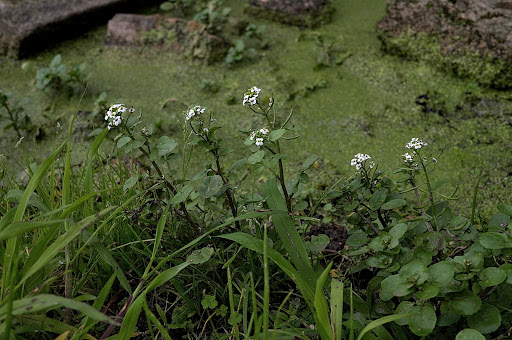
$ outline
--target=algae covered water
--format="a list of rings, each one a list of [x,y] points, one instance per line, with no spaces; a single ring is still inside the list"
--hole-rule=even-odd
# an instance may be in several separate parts
[[[470,81],[453,77],[426,63],[406,60],[382,53],[374,26],[385,13],[385,0],[347,0],[334,2],[335,12],[331,23],[314,29],[302,29],[251,17],[246,18],[256,24],[266,25],[263,35],[269,47],[258,52],[258,57],[233,65],[221,63],[208,66],[172,54],[155,51],[106,48],[103,44],[106,27],[100,27],[79,39],[63,43],[54,48],[22,61],[3,59],[0,68],[0,88],[13,92],[16,98],[27,97],[31,101],[24,106],[35,122],[43,122],[49,117],[63,117],[63,125],[76,109],[91,111],[97,96],[105,91],[110,102],[122,102],[142,109],[144,120],[178,141],[182,140],[183,110],[190,105],[202,105],[215,112],[215,117],[223,128],[220,132],[239,156],[246,151],[240,131],[258,127],[253,118],[242,105],[243,94],[250,86],[257,85],[268,95],[274,94],[277,110],[284,115],[294,109],[294,121],[300,138],[287,142],[283,149],[287,163],[300,165],[311,153],[320,156],[319,166],[312,174],[317,185],[327,184],[336,176],[351,175],[350,159],[357,153],[369,153],[381,169],[395,169],[401,165],[406,143],[414,136],[425,140],[434,154],[442,153],[433,177],[442,193],[449,194],[458,187],[458,209],[470,208],[474,185],[481,180],[478,196],[480,212],[488,215],[497,202],[510,202],[509,181],[512,165],[510,136],[512,119],[511,92],[484,89]],[[35,69],[48,64],[56,54],[61,54],[64,63],[71,65],[85,62],[90,73],[87,91],[80,102],[80,94],[49,97],[34,87]],[[18,140],[10,132],[2,135],[2,160],[18,171],[22,170],[15,161],[24,165],[21,148],[12,149]],[[52,146],[65,132],[55,126],[55,135],[33,143],[28,139],[24,142],[34,160],[39,161],[50,152]],[[91,139],[81,138],[76,140],[75,152],[85,154]],[[232,15],[243,16],[243,2],[231,1]],[[217,91],[203,91],[205,82],[216,84]],[[201,164],[200,154],[192,164]],[[34,67],[21,67],[29,61]]]

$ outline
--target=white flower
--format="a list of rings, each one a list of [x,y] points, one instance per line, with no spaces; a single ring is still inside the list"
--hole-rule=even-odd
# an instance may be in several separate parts
[[[410,142],[405,146],[406,148],[411,149],[417,150],[423,148],[421,147],[428,145],[426,144],[428,143],[424,142],[418,138],[412,138]]]
[[[142,133],[144,136],[148,136],[148,131],[146,127],[143,127],[142,129]]]
[[[250,134],[250,140],[254,140],[254,139],[256,136],[257,132],[256,131],[252,131]]]
[[[404,158],[404,162],[409,163],[411,163],[412,162],[415,155],[415,152],[411,153],[413,154],[406,153],[401,156]]]
[[[371,157],[367,154],[357,153],[351,161],[351,166],[355,166],[358,171],[362,169],[367,160],[371,159]],[[370,169],[374,167],[375,165],[376,164],[373,161],[367,162]]]
[[[130,114],[131,113],[135,112],[135,110],[133,107],[129,109]]]
[[[201,108],[203,107],[197,105],[190,109],[188,111],[186,114],[186,120],[189,120],[196,116],[197,117],[201,116],[205,111],[205,108]]]
[[[246,103],[248,103],[252,106],[256,104],[257,102],[257,98],[261,90],[255,86],[253,86],[244,94],[243,103],[244,107]]]
[[[108,120],[108,130],[116,126],[119,126],[122,122],[122,114],[126,112],[126,108],[124,104],[119,103],[112,105],[107,111],[105,117],[104,117],[107,122]]]
[[[263,144],[263,140],[265,139],[261,138],[256,138],[256,142],[254,143],[258,146],[262,146]]]
[[[269,131],[269,129],[267,128],[261,128],[260,131],[263,135],[266,135]]]

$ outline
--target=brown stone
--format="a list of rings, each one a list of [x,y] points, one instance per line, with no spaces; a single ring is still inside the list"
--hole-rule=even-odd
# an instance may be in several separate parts
[[[195,21],[189,21],[178,18],[170,18],[160,15],[153,15],[149,16],[130,14],[117,14],[108,23],[107,33],[105,39],[105,44],[112,46],[129,46],[133,47],[148,46],[161,50],[169,50],[209,62],[213,62],[223,58],[229,48],[229,44],[222,38],[208,33],[205,26]]]
[[[19,57],[25,56],[32,52],[46,48],[50,45],[60,41],[78,36],[95,25],[104,23],[109,19],[119,10],[127,11],[157,3],[157,0],[55,0],[20,0],[12,1],[0,0],[0,50]]]
[[[246,11],[252,14],[261,16],[265,18],[293,25],[305,27],[313,27],[323,23],[327,23],[330,19],[332,12],[332,8],[327,0],[304,0],[300,1],[292,0],[250,0],[249,5],[246,9]]]

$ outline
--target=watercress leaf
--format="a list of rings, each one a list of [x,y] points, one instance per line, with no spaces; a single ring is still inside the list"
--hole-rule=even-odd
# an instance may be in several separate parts
[[[439,294],[440,288],[436,284],[428,283],[424,285],[421,290],[416,292],[416,298],[420,300],[427,300],[431,299],[435,297]]]
[[[480,279],[479,284],[482,287],[489,287],[498,285],[507,279],[507,273],[506,271],[496,267],[487,267],[480,272],[479,279]]]
[[[214,196],[222,187],[223,185],[223,181],[221,177],[217,175],[213,175],[215,176],[209,176],[204,179],[202,183],[199,187],[199,193],[202,197],[207,198]]]
[[[468,325],[472,328],[478,331],[483,334],[491,333],[497,330],[501,325],[502,318],[498,308],[489,304],[484,304],[480,310],[474,314],[467,317]]]
[[[506,282],[510,284],[512,284],[512,265],[511,263],[508,263],[501,265],[499,268],[503,270],[507,273],[507,277]]]
[[[131,141],[131,138],[126,136],[118,140],[117,145],[118,148],[121,148]]]
[[[381,268],[385,268],[391,265],[392,261],[393,261],[391,257],[387,255],[380,253],[377,254],[377,255],[370,257],[366,260],[367,265],[371,267]]]
[[[124,192],[125,191],[132,188],[137,183],[138,179],[138,175],[133,175],[127,180],[126,181],[123,187]]]
[[[279,129],[272,131],[269,135],[269,140],[272,141],[276,141],[280,139],[286,131],[285,129]]]
[[[384,203],[386,199],[387,195],[387,189],[377,189],[372,195],[369,201],[369,207],[373,210],[378,210]]]
[[[485,338],[481,333],[476,330],[467,328],[459,332],[456,336],[455,340],[485,340]]]
[[[454,275],[454,268],[452,264],[446,261],[442,261],[433,265],[428,268],[428,275],[429,273],[428,281],[433,283],[440,287],[444,287],[450,283]]]
[[[250,164],[255,164],[261,161],[264,157],[265,152],[262,150],[256,152],[255,153],[248,157],[247,162]]]
[[[381,209],[385,210],[389,210],[401,207],[406,205],[406,201],[403,199],[394,199],[390,201],[385,203],[381,206]]]
[[[398,275],[391,275],[384,279],[381,283],[382,290],[390,292],[395,296],[399,297],[406,296],[414,291],[410,288],[415,284],[411,282]]]
[[[407,231],[408,229],[407,225],[405,223],[401,223],[392,227],[389,233],[393,238],[400,240]]]
[[[510,237],[504,234],[496,232],[488,232],[480,235],[479,240],[481,245],[488,249],[493,249],[512,248],[512,241]]]
[[[395,311],[395,314],[407,314],[411,313],[411,309],[414,305],[415,304],[409,301],[402,301],[397,307]],[[408,319],[406,318],[401,318],[403,319],[395,320],[395,323],[401,326],[404,326],[408,324]]]
[[[350,235],[346,241],[347,246],[356,248],[361,246],[367,243],[368,239],[368,237],[366,233],[361,230],[357,230],[351,235]]]
[[[471,291],[467,290],[462,291],[451,296],[449,303],[450,310],[460,315],[468,316],[476,313],[481,308],[482,304],[480,297]]]
[[[178,143],[174,141],[174,140],[167,136],[163,136],[159,138],[157,142],[156,147],[158,151],[158,156],[165,156],[172,152],[178,145]]]
[[[189,196],[192,191],[193,191],[194,187],[191,183],[190,183],[184,186],[174,195],[170,201],[170,204],[174,205],[177,204],[184,202]]]
[[[318,159],[319,157],[316,155],[311,155],[306,159],[302,165],[301,170],[304,171],[308,170]]]
[[[437,321],[437,317],[434,308],[430,304],[426,304],[422,307],[416,306],[412,307],[410,311],[413,315],[409,316],[408,321],[409,327],[411,331],[415,334],[419,336],[425,336],[429,334],[433,331]]]
[[[317,236],[316,235],[311,237],[311,241],[309,242],[305,242],[305,246],[307,251],[314,253],[320,253],[326,248],[330,241],[329,237],[325,234],[321,234]]]
[[[427,268],[424,262],[420,260],[414,260],[409,263],[403,266],[400,270],[398,275],[403,279],[413,283],[413,284],[420,285],[426,281],[429,276],[428,271],[427,273]]]
[[[512,217],[512,206],[507,204],[499,204],[497,208],[498,208],[498,211],[509,216],[510,217]]]

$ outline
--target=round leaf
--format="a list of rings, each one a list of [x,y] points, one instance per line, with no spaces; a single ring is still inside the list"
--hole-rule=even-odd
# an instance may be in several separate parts
[[[361,230],[358,230],[348,237],[346,244],[347,246],[356,248],[361,246],[367,243],[368,239],[367,234]]]
[[[391,275],[383,280],[381,283],[382,290],[389,292],[398,297],[405,296],[413,292],[411,288],[414,284],[401,277],[398,275]]]
[[[411,309],[414,305],[414,303],[407,301],[402,301],[397,307],[395,311],[395,314],[407,314],[411,313]],[[401,326],[404,326],[408,324],[408,320],[407,318],[403,318],[401,319],[395,320],[395,324],[396,323]]]
[[[437,321],[437,317],[434,309],[431,305],[427,304],[422,307],[415,306],[411,308],[410,312],[415,314],[409,317],[408,322],[410,330],[415,334],[419,336],[425,336],[429,334],[433,331]]]
[[[158,154],[160,157],[168,155],[170,153],[177,147],[178,143],[174,141],[174,140],[167,136],[163,136],[158,139],[156,146],[157,150],[158,150]]]
[[[478,295],[468,290],[466,290],[456,294],[449,302],[449,306],[452,311],[460,315],[466,315],[466,316],[475,314],[481,308],[482,304],[481,300]]]
[[[472,328],[478,331],[483,334],[491,333],[495,331],[500,327],[502,319],[499,310],[495,307],[488,304],[484,304],[480,310],[476,313],[467,317],[468,325]]]
[[[387,189],[377,189],[372,195],[369,201],[369,206],[372,210],[376,210],[380,208],[385,201],[387,196]]]
[[[484,269],[483,269],[479,276],[480,280],[479,285],[483,287],[487,287],[494,286],[498,285],[507,279],[507,275],[506,271],[496,267],[489,267]]]
[[[503,270],[507,273],[507,277],[506,282],[510,284],[512,284],[512,265],[511,263],[508,263],[501,265],[499,268]]]
[[[440,287],[444,287],[450,283],[454,275],[454,268],[452,264],[448,262],[444,261],[435,264],[429,267],[428,270],[429,277],[428,280],[433,283]]]
[[[407,231],[408,229],[407,225],[405,223],[401,223],[392,227],[389,233],[393,238],[400,240]]]
[[[421,291],[416,292],[416,295],[417,299],[424,300],[428,300],[435,297],[439,294],[440,289],[439,288],[436,284],[426,284],[422,289]]]
[[[255,164],[259,162],[263,159],[265,153],[263,153],[265,152],[261,150],[257,152],[248,157],[247,162],[250,164]]]
[[[485,340],[485,338],[481,333],[476,330],[472,329],[464,329],[458,333],[455,339],[456,340]]]
[[[419,260],[414,260],[407,264],[400,269],[399,276],[403,279],[407,280],[414,284],[419,285],[425,282],[429,276],[428,271],[427,273],[427,268],[423,261]]]

